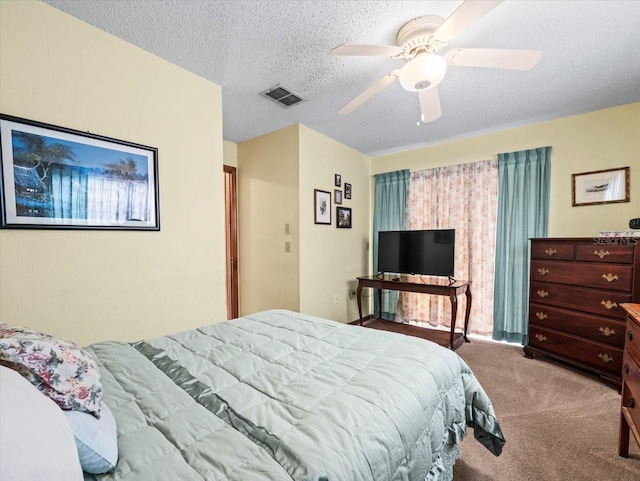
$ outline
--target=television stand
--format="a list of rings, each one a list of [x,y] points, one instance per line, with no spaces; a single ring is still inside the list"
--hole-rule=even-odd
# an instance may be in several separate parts
[[[358,277],[357,300],[360,325],[363,325],[361,294],[363,287],[378,289],[378,302],[379,312],[382,312],[382,295],[381,290],[385,289],[390,290],[420,293],[435,295],[448,296],[451,302],[451,317],[450,330],[447,341],[442,341],[443,331],[412,326],[421,331],[418,337],[430,338],[429,331],[433,331],[433,340],[454,350],[465,342],[470,342],[467,336],[468,323],[471,307],[472,299],[470,287],[471,281],[455,280],[443,277],[401,276],[399,281],[396,277],[374,275]],[[466,296],[466,307],[463,331],[461,335],[455,332],[457,315],[457,297],[462,294]],[[389,330],[394,330],[393,321],[377,320],[372,322],[392,323],[379,328]],[[421,332],[425,331],[423,336]]]

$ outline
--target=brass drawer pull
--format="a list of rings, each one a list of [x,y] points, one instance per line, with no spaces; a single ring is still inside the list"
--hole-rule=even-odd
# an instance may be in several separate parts
[[[609,300],[603,300],[602,299],[601,304],[605,309],[610,310],[611,310],[617,307],[618,306],[616,302],[612,302]]]
[[[552,256],[558,253],[558,251],[554,249],[550,248],[544,251],[547,256]]]
[[[607,353],[603,354],[601,353],[597,356],[605,363],[610,363],[614,361],[614,358],[612,357]]]
[[[629,365],[626,363],[625,362],[624,369],[625,374],[628,374],[630,369],[629,370]]]
[[[629,340],[629,341],[633,341],[633,331],[629,331],[627,335],[627,336]]]
[[[539,340],[541,342],[547,341],[547,338],[543,335],[538,333],[538,334],[535,335],[535,338]]]
[[[535,316],[540,320],[543,320],[547,318],[548,317],[545,313],[541,312],[536,312]]]
[[[616,281],[619,279],[618,276],[611,273],[607,273],[609,274],[602,274],[602,277],[605,281],[610,282]]]
[[[611,254],[610,253],[609,251],[605,251],[602,249],[594,251],[594,255],[598,256],[601,260],[602,259],[607,256]]]
[[[544,276],[549,273],[549,270],[545,268],[540,268],[536,271],[543,276]]]
[[[547,291],[543,290],[538,290],[537,293],[538,296],[542,298],[546,297],[550,294]]]
[[[613,335],[615,335],[615,330],[611,329],[608,327],[600,327],[599,330],[604,336],[609,337]]]

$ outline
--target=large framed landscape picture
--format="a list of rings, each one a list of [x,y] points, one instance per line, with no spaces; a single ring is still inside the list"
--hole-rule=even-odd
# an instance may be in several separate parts
[[[11,116],[0,114],[1,173],[0,192],[3,228],[119,229],[160,230],[158,198],[157,149],[137,144]]]

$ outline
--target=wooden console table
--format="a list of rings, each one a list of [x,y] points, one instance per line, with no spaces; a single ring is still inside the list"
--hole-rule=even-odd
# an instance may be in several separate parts
[[[448,343],[450,349],[455,350],[465,342],[469,342],[467,331],[472,299],[470,287],[471,282],[462,280],[454,281],[441,277],[417,276],[381,276],[368,276],[358,277],[357,300],[360,325],[363,325],[361,294],[363,287],[378,289],[378,302],[379,312],[382,312],[382,289],[446,296],[450,298],[451,305],[451,324]],[[463,333],[456,335],[457,303],[457,296],[465,293],[466,299],[466,308]],[[426,332],[430,329],[420,328]]]

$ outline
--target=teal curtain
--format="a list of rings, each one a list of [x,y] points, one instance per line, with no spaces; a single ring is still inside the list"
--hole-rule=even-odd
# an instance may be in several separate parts
[[[544,147],[535,149],[498,155],[499,184],[498,189],[498,209],[494,290],[494,314],[493,339],[526,344],[528,337],[529,263],[530,238],[547,236],[550,188],[550,163],[551,147]]]
[[[377,275],[378,247],[378,235],[379,231],[398,230],[404,230],[406,205],[410,174],[410,170],[404,170],[374,175],[374,207],[373,230],[373,272]],[[398,291],[388,291],[383,291],[382,316],[379,312],[377,298],[378,292],[374,297],[374,314],[376,318],[380,317],[390,320],[394,319],[399,295]]]

